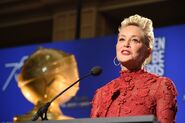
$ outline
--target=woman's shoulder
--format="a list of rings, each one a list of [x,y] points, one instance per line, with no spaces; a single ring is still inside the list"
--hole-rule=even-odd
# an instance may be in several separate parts
[[[175,84],[170,78],[166,77],[159,77],[158,81],[160,84],[159,85],[160,87],[159,88],[165,93],[170,93],[176,96],[177,94],[177,90]]]
[[[174,95],[177,95],[177,90],[175,85],[172,79],[169,78],[165,76],[161,76],[154,74],[148,72],[147,74],[152,78],[155,80],[158,92],[162,91],[160,92],[165,93],[170,93]]]
[[[172,79],[169,78],[165,76],[162,76],[150,73],[150,75],[154,77],[156,80],[156,81],[159,85],[160,86],[164,86],[168,87],[173,86],[175,87],[175,85]]]
[[[173,82],[170,78],[163,76],[162,76],[152,73],[146,71],[144,75],[143,77],[142,75],[143,78],[148,79],[152,79],[156,81],[156,82],[160,84],[161,83],[173,83]]]

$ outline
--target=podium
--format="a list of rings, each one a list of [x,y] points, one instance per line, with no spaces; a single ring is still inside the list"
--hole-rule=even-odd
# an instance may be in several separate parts
[[[25,123],[31,123],[35,122],[40,123],[160,123],[156,120],[155,116],[151,115],[146,115],[144,116],[135,116],[123,117],[119,117],[103,118],[83,118],[79,119],[65,120],[56,120],[40,121],[28,121]]]

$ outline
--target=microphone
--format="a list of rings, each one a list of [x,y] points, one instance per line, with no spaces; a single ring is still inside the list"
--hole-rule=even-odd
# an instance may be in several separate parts
[[[96,66],[92,68],[90,72],[92,74],[90,75],[96,76],[100,75],[102,72],[102,68],[100,66]]]
[[[82,77],[78,80],[65,89],[57,95],[43,106],[42,105],[32,118],[32,121],[36,121],[40,116],[41,118],[41,120],[48,120],[47,115],[47,113],[48,109],[52,102],[65,92],[77,83],[87,77],[92,75],[93,76],[97,76],[101,74],[102,72],[102,68],[100,66],[96,66],[92,68],[89,73],[88,73],[84,76]]]

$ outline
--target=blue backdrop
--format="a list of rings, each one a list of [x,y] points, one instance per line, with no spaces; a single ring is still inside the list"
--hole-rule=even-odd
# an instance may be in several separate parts
[[[51,43],[47,44],[35,45],[14,48],[2,49],[0,51],[0,122],[6,122],[11,121],[15,115],[19,115],[24,114],[32,109],[33,105],[28,101],[26,99],[21,92],[17,84],[15,77],[20,71],[21,66],[26,56],[31,55],[35,50],[41,46],[47,48],[53,48],[62,50],[68,53],[74,54],[76,58],[78,65],[79,73],[81,77],[88,72],[92,67],[98,65],[103,68],[103,72],[101,76],[95,77],[90,77],[80,82],[80,89],[77,94],[75,98],[63,105],[61,105],[61,109],[65,115],[71,116],[76,118],[89,117],[90,111],[90,102],[93,96],[96,89],[105,84],[119,75],[120,68],[115,66],[112,61],[115,56],[115,52],[116,36],[108,36],[106,37],[102,37],[90,39],[84,39],[76,41]],[[175,26],[155,29],[155,33],[156,41],[155,50],[153,62],[147,69],[155,73],[166,76],[172,79],[176,85],[178,92],[178,104],[177,123],[183,123],[185,111],[185,75],[184,71],[185,67],[184,60],[185,62],[185,41],[184,37],[185,33],[185,25],[179,25]]]

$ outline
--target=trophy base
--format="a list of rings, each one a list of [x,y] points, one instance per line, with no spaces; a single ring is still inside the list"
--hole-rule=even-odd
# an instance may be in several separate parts
[[[31,112],[28,113],[24,115],[16,116],[13,118],[13,122],[15,123],[18,122],[27,121],[31,121],[33,116],[35,115],[35,113],[31,111]],[[67,116],[61,115],[57,115],[49,112],[48,114],[47,112],[47,116],[48,120],[61,120],[74,119],[74,118]],[[41,118],[37,119],[40,121],[41,121]]]

